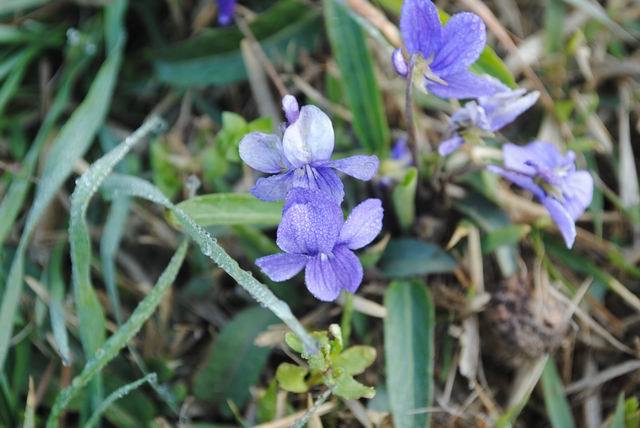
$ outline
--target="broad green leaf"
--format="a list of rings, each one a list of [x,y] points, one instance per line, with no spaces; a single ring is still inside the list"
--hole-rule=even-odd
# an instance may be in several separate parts
[[[246,69],[239,48],[240,40],[245,37],[237,27],[206,29],[200,34],[186,41],[171,45],[149,55],[155,59],[154,66],[156,75],[160,81],[177,86],[214,85],[221,85],[241,81],[247,78]],[[275,63],[293,63],[300,49],[308,49],[317,44],[320,27],[317,10],[308,7],[299,0],[280,0],[270,8],[261,13],[249,25],[252,33],[260,43],[267,56]]]
[[[24,268],[24,255],[33,231],[40,218],[60,187],[70,175],[77,160],[82,157],[93,140],[107,113],[122,58],[123,42],[117,48],[110,51],[105,62],[98,71],[86,97],[63,127],[53,143],[37,188],[35,197],[27,218],[20,242],[12,263],[5,291],[0,308],[0,323],[3,327],[0,331],[0,367],[3,367],[9,348],[9,341],[12,334],[15,317],[22,291]]]
[[[385,276],[393,278],[409,277],[434,273],[441,273],[450,272],[455,268],[456,264],[455,260],[439,247],[433,244],[418,240],[417,239],[403,239],[391,240],[387,246],[379,262],[379,266]]]
[[[240,312],[224,327],[213,343],[205,365],[197,372],[195,377],[194,392],[196,397],[218,407],[219,411],[225,411],[227,407],[227,400],[231,400],[235,405],[242,407],[249,397],[249,388],[256,384],[269,355],[271,349],[257,347],[254,343],[257,336],[277,320],[272,313],[259,307],[251,307]]]
[[[274,226],[280,223],[283,204],[279,202],[264,202],[249,194],[227,193],[217,193],[197,196],[184,201],[176,205],[201,226],[228,225],[255,225]],[[176,221],[174,214],[169,214],[172,221]]]
[[[542,382],[545,405],[549,419],[553,428],[571,428],[575,426],[571,410],[564,391],[564,386],[560,378],[553,359],[549,358],[545,366],[542,376]]]
[[[47,428],[53,428],[58,426],[59,416],[67,406],[80,392],[127,344],[139,331],[161,302],[175,279],[187,253],[188,241],[184,241],[180,246],[150,292],[146,296],[138,305],[129,318],[95,353],[87,362],[80,373],[74,378],[70,385],[58,394],[47,420]]]
[[[99,406],[94,412],[84,426],[90,428],[97,425],[102,414],[116,401],[123,398],[133,391],[141,386],[145,383],[151,383],[156,381],[157,377],[156,373],[151,373],[142,378],[118,388],[102,401]]]
[[[566,8],[564,4],[564,0],[544,0],[545,12],[545,29],[544,33],[545,37],[545,51],[551,54],[559,52],[563,49],[564,30],[564,26],[566,14]]]
[[[402,230],[407,231],[411,226],[415,219],[415,203],[418,175],[418,170],[414,167],[410,167],[407,171],[401,182],[397,184],[392,193],[392,199],[395,212]]]
[[[428,413],[416,413],[415,410],[430,407],[432,402],[434,351],[433,346],[434,312],[433,302],[424,284],[420,282],[403,282],[397,281],[391,283],[385,294],[384,303],[388,313],[384,321],[384,339],[386,383],[394,426],[398,428],[427,427],[429,423]]]
[[[336,382],[333,388],[333,393],[342,398],[348,400],[356,400],[362,398],[373,398],[375,395],[375,388],[364,385],[357,381],[350,375],[346,374],[343,374],[337,377]]]
[[[353,115],[353,125],[355,133],[361,143],[370,152],[382,157],[388,154],[390,134],[383,105],[381,93],[378,86],[373,66],[372,58],[366,43],[365,35],[359,25],[349,14],[344,4],[335,0],[324,0],[325,23],[334,56],[341,74],[341,79],[346,94],[347,102]]]
[[[284,362],[279,365],[276,372],[276,378],[281,388],[287,391],[295,393],[302,393],[308,391],[309,388],[305,381],[305,378],[309,371],[308,369],[292,364]]]
[[[344,351],[335,358],[333,362],[334,366],[342,370],[347,374],[351,375],[355,375],[363,373],[365,369],[372,365],[376,358],[376,352],[375,348],[369,346],[357,345],[349,348]]]

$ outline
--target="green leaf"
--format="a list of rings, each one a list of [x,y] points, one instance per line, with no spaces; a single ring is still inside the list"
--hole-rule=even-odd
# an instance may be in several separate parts
[[[570,428],[575,427],[575,425],[569,404],[564,393],[564,387],[558,373],[553,359],[549,358],[545,366],[542,376],[542,382],[545,405],[549,419],[553,428]]]
[[[18,248],[14,257],[0,308],[0,323],[3,327],[0,331],[0,367],[3,367],[9,348],[9,344],[19,300],[22,292],[24,269],[24,255],[33,231],[41,216],[62,185],[70,175],[77,160],[82,157],[95,137],[107,114],[121,62],[123,43],[117,49],[113,49],[108,55],[106,60],[99,70],[84,100],[73,113],[52,144],[44,169],[39,181],[35,197],[28,215]]]
[[[640,405],[639,401],[637,397],[629,397],[625,402],[625,422],[626,428],[636,428],[640,427]]]
[[[188,241],[184,241],[180,246],[150,292],[146,296],[138,305],[129,318],[95,353],[87,362],[81,372],[73,380],[70,385],[59,393],[47,420],[47,428],[53,428],[58,426],[59,417],[66,407],[95,376],[116,356],[139,331],[147,320],[153,313],[165,296],[167,291],[173,283],[184,260],[188,247]]]
[[[293,350],[298,353],[302,353],[304,350],[303,344],[301,340],[296,335],[291,332],[287,332],[285,335],[285,341],[288,346]]]
[[[155,60],[154,65],[156,76],[160,81],[181,87],[199,85],[222,85],[245,80],[247,73],[239,48],[240,42],[244,36],[237,27],[206,29],[200,34],[186,41],[171,45],[150,54]],[[320,27],[317,11],[298,0],[280,0],[270,8],[259,14],[249,25],[251,32],[260,43],[267,56],[277,64],[293,64],[300,50],[311,48],[317,44]]]
[[[154,183],[169,199],[173,199],[178,193],[182,186],[182,181],[180,177],[179,172],[175,165],[170,160],[171,154],[164,144],[162,139],[158,139],[150,145],[150,160]]]
[[[288,363],[283,363],[278,366],[276,373],[276,378],[281,388],[287,391],[295,393],[302,393],[307,392],[309,388],[305,381],[305,378],[309,372],[309,369]]]
[[[62,259],[64,247],[64,241],[59,241],[52,253],[49,261],[48,274],[48,278],[50,298],[49,309],[52,330],[58,353],[59,353],[65,366],[71,365],[71,352],[69,346],[69,341],[67,331],[65,325],[65,315],[63,303],[65,292],[65,282],[62,273]]]
[[[264,202],[249,194],[227,193],[216,193],[205,195],[197,196],[184,201],[176,205],[201,226],[228,225],[255,225],[274,226],[280,223],[283,202]],[[175,214],[169,214],[172,221],[176,221]]]
[[[348,400],[356,400],[362,398],[372,399],[375,395],[375,389],[372,387],[366,386],[357,381],[350,375],[346,374],[342,374],[336,378],[335,384],[333,388],[333,393],[342,398]]]
[[[427,413],[413,413],[414,409],[428,408],[432,404],[434,351],[433,346],[434,308],[432,300],[424,284],[420,282],[403,282],[397,281],[391,283],[385,295],[384,302],[388,314],[384,321],[384,338],[386,383],[395,428],[428,427],[429,418]]]
[[[376,358],[376,351],[374,347],[358,345],[348,348],[336,357],[333,362],[334,367],[343,371],[349,375],[355,375],[363,373],[365,369],[372,365]]]
[[[611,424],[610,428],[625,428],[625,404],[624,393],[621,393],[618,397],[617,403]]]
[[[277,406],[277,395],[278,397],[277,381],[273,378],[267,389],[260,397],[257,404],[257,414],[258,422],[262,423],[271,421],[276,418]]]
[[[434,273],[439,273],[452,272],[456,265],[455,260],[439,247],[433,244],[414,239],[398,239],[396,240],[391,240],[387,246],[379,263],[380,268],[385,276],[393,278],[409,277]]]
[[[366,43],[365,35],[359,25],[349,14],[344,4],[335,0],[324,0],[325,25],[334,56],[341,74],[341,78],[349,107],[353,114],[353,125],[356,136],[362,145],[370,152],[381,156],[388,156],[390,134],[384,110],[381,93],[378,86],[370,53]]]
[[[409,167],[402,181],[394,188],[392,195],[392,199],[396,215],[401,228],[403,231],[407,231],[411,226],[415,219],[415,203],[417,184],[418,172],[415,167]]]
[[[195,377],[194,392],[196,397],[218,407],[219,411],[226,411],[227,407],[226,401],[230,400],[241,408],[249,397],[249,388],[256,384],[269,355],[271,349],[257,347],[254,343],[256,337],[270,325],[277,321],[272,313],[259,307],[251,307],[240,312],[224,327],[213,343],[205,365],[197,372]]]
[[[482,252],[485,254],[489,254],[495,252],[498,248],[513,245],[517,245],[520,240],[530,231],[530,227],[528,225],[512,224],[494,230],[482,236],[481,242],[482,248]]]

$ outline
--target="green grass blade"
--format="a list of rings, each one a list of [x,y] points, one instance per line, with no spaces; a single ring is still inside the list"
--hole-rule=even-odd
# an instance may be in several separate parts
[[[77,396],[84,387],[116,356],[139,331],[161,302],[169,288],[174,281],[185,258],[188,246],[188,241],[184,241],[180,246],[150,292],[138,305],[129,318],[95,353],[88,361],[80,374],[75,377],[69,386],[59,393],[47,421],[47,428],[57,427],[59,416],[73,398]]]
[[[48,277],[50,298],[49,309],[51,324],[55,342],[64,365],[68,367],[71,363],[72,358],[69,346],[69,341],[65,323],[63,303],[65,291],[65,284],[62,272],[62,260],[64,245],[64,241],[59,241],[53,251],[49,263]]]
[[[120,304],[116,282],[115,263],[115,258],[124,230],[129,213],[130,203],[130,199],[126,197],[122,197],[114,200],[109,210],[100,243],[100,251],[102,263],[102,274],[116,320],[120,325],[122,318]]]
[[[398,428],[427,427],[429,423],[428,413],[418,411],[430,406],[432,401],[434,353],[433,342],[434,316],[434,308],[432,300],[424,284],[420,282],[398,282],[391,283],[386,293],[384,302],[388,312],[384,322],[384,343],[386,367],[387,387],[394,426]]]
[[[0,89],[0,115],[1,117],[6,106],[16,93],[19,88],[28,66],[35,56],[39,51],[39,47],[31,47],[24,50],[21,54],[21,56],[14,66],[11,73],[10,73]]]
[[[277,298],[269,288],[255,279],[251,273],[240,268],[237,262],[230,256],[224,250],[211,235],[183,211],[174,204],[156,187],[144,180],[136,177],[120,175],[111,175],[105,183],[105,187],[114,196],[128,195],[142,198],[163,206],[171,210],[183,229],[199,246],[201,251],[241,285],[252,297],[279,317],[304,343],[309,353],[314,353],[317,348],[315,340],[310,336],[292,313],[290,307],[283,301]]]
[[[150,373],[144,377],[121,387],[111,393],[99,406],[88,420],[84,426],[86,428],[90,428],[97,425],[102,414],[116,401],[124,397],[134,390],[146,383],[154,383],[157,379],[157,375],[154,373]]]
[[[23,161],[22,168],[14,178],[0,205],[0,245],[3,243],[13,224],[22,206],[31,185],[30,179],[34,172],[38,156],[52,128],[68,105],[72,89],[78,77],[88,64],[91,56],[83,54],[77,56],[76,47],[68,51],[59,89],[46,116]],[[84,50],[84,44],[78,47]]]
[[[264,202],[249,194],[227,193],[212,194],[197,196],[184,201],[176,205],[201,226],[228,225],[255,225],[274,226],[280,223],[283,202]]]
[[[54,141],[37,188],[33,205],[28,215],[18,248],[14,257],[0,308],[0,323],[3,327],[0,331],[0,367],[3,367],[9,348],[13,325],[23,286],[24,264],[25,251],[35,226],[60,187],[69,176],[76,161],[85,154],[106,116],[122,59],[123,43],[118,48],[112,51],[98,72],[85,99],[71,116]]]
[[[542,376],[542,382],[544,399],[547,412],[552,428],[570,428],[575,427],[575,425],[569,404],[564,393],[564,388],[553,359],[549,358],[545,366]]]
[[[366,43],[365,34],[356,21],[350,15],[345,4],[336,0],[324,0],[324,11],[326,27],[334,56],[341,73],[341,78],[349,107],[353,114],[353,125],[356,136],[362,145],[370,152],[385,157],[388,153],[390,134],[383,105],[382,98],[375,75],[372,58]]]
[[[80,323],[80,335],[85,354],[91,355],[103,344],[105,331],[105,321],[103,312],[92,285],[90,276],[91,244],[85,217],[89,202],[104,180],[111,172],[115,166],[131,149],[138,142],[162,125],[160,118],[154,117],[141,126],[138,130],[128,137],[119,145],[94,163],[80,178],[71,197],[71,206],[69,230],[69,238],[71,246],[72,276],[75,302]]]
[[[605,9],[595,0],[563,0],[567,3],[581,10],[592,18],[608,28],[613,34],[622,39],[629,42],[633,42],[637,41],[636,38],[615,21],[609,17]]]
[[[0,5],[0,15],[10,14],[20,12],[28,9],[37,7],[44,4],[50,0],[4,0]]]

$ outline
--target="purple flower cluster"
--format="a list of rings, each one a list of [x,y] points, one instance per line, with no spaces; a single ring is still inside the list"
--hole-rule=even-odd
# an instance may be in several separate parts
[[[521,114],[535,104],[539,96],[539,92],[535,91],[527,93],[525,89],[510,90],[507,88],[493,95],[480,97],[475,101],[468,102],[451,116],[449,128],[451,136],[439,145],[438,150],[441,156],[449,155],[465,143],[464,134],[470,131],[477,130],[488,133],[496,132],[512,122]]]
[[[512,144],[504,144],[503,149],[504,167],[488,166],[489,170],[499,174],[515,184],[533,193],[548,211],[552,219],[557,225],[568,248],[572,247],[576,236],[575,221],[581,216],[592,201],[593,191],[593,179],[587,171],[576,170],[575,163],[575,154],[571,150],[562,155],[554,144],[540,141],[536,141],[522,147]]]
[[[474,98],[491,95],[504,89],[503,85],[493,79],[473,73],[468,69],[479,57],[486,43],[486,28],[481,18],[473,13],[464,12],[453,15],[443,28],[436,7],[431,0],[404,0],[400,20],[400,29],[409,58],[407,62],[401,49],[397,49],[392,56],[392,62],[398,74],[407,77],[411,66],[423,74],[423,85],[427,91],[444,98]]]
[[[375,174],[380,164],[376,156],[354,156],[338,160],[331,160],[334,144],[334,134],[331,120],[317,107],[309,105],[300,108],[294,97],[287,95],[282,100],[284,113],[287,119],[282,138],[276,135],[254,132],[245,136],[240,143],[240,156],[251,168],[273,175],[258,179],[251,193],[258,198],[268,201],[285,199],[282,220],[277,230],[277,244],[284,252],[257,259],[256,263],[273,281],[283,281],[289,279],[304,269],[306,286],[313,295],[321,301],[334,301],[343,289],[353,293],[360,285],[363,275],[362,266],[353,251],[369,244],[381,231],[383,210],[379,199],[369,199],[356,206],[345,222],[340,206],[344,196],[343,184],[334,169],[362,180],[370,180]]]

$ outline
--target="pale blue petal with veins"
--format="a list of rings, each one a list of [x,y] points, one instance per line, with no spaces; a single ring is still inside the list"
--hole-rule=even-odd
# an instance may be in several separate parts
[[[546,142],[536,141],[522,147],[506,143],[503,147],[504,167],[492,166],[488,169],[499,174],[513,183],[530,191],[536,196],[547,210],[559,229],[568,248],[572,247],[576,236],[575,221],[581,216],[592,201],[593,193],[593,179],[587,171],[576,170],[575,163],[575,154],[570,151],[564,154],[560,153],[556,146]]]
[[[288,125],[284,130],[282,139],[276,135],[253,132],[246,135],[241,141],[239,150],[241,159],[254,169],[272,175],[258,180],[251,193],[261,200],[272,201],[284,199],[290,190],[298,187],[321,190],[331,195],[339,204],[345,195],[342,183],[334,170],[336,170],[361,180],[370,180],[377,172],[379,161],[376,156],[357,155],[337,160],[331,160],[334,144],[334,133],[331,121],[327,115],[315,106],[310,105],[304,106],[300,109],[294,97],[288,95],[283,98],[283,107]]]

